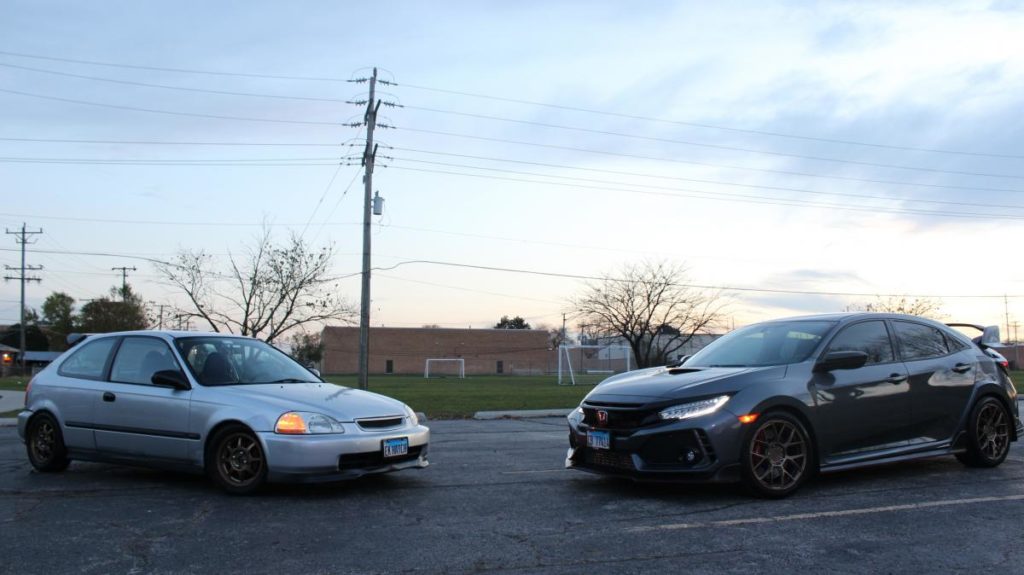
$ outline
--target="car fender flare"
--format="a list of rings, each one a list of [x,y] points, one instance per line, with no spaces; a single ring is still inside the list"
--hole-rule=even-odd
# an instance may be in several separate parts
[[[1011,417],[1010,431],[1011,435],[1011,441],[1017,441],[1019,438],[1017,432],[1016,426],[1012,420],[1013,412],[1011,401],[1002,384],[995,382],[984,382],[974,388],[971,396],[965,407],[960,419],[955,436],[951,444],[956,445],[967,430],[967,423],[974,406],[985,397],[990,396],[997,398],[1003,405],[1007,412]]]

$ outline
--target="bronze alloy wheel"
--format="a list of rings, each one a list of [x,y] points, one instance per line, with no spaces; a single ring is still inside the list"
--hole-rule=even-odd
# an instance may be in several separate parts
[[[1004,405],[1000,400],[992,396],[986,396],[979,400],[972,409],[966,432],[966,451],[955,454],[958,460],[969,467],[994,467],[1000,465],[1008,455],[1011,438],[1011,418]]]
[[[259,441],[249,430],[239,426],[222,429],[212,440],[213,452],[213,459],[209,468],[214,479],[229,492],[241,494],[250,493],[256,490],[264,483],[267,473],[266,461]]]
[[[987,459],[993,461],[1005,458],[1010,442],[1010,432],[1008,418],[1004,408],[997,401],[984,403],[977,416],[975,433],[978,440],[980,454]]]
[[[47,413],[41,413],[33,418],[29,425],[26,443],[30,462],[36,470],[46,472],[61,471],[67,468],[69,462],[59,425],[55,418]]]
[[[807,477],[811,458],[809,439],[801,423],[785,414],[777,413],[766,415],[754,430],[748,441],[743,469],[748,485],[759,495],[771,497],[783,497],[796,490]]]

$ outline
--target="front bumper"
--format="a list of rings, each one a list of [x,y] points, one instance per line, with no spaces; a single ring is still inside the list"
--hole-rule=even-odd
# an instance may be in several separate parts
[[[739,478],[739,453],[742,436],[742,426],[734,415],[725,410],[689,420],[663,422],[634,429],[607,429],[590,426],[578,420],[570,420],[570,443],[565,462],[566,467],[605,475],[629,478],[633,480],[682,482],[691,481],[705,482],[734,481]],[[596,449],[587,446],[587,434],[589,430],[609,431],[611,443],[610,449]]]
[[[352,479],[371,474],[382,473],[412,468],[426,468],[429,464],[427,456],[429,440],[429,428],[420,425],[386,432],[348,432],[344,434],[336,434],[292,436],[266,432],[257,433],[265,451],[268,464],[268,480],[274,482],[316,482]],[[409,451],[407,455],[387,459],[383,457],[382,444],[383,440],[408,437]]]

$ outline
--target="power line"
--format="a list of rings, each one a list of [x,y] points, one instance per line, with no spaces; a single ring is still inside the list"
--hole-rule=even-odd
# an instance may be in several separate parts
[[[569,126],[462,112],[407,106],[406,108],[513,123],[541,127],[639,140],[690,146],[721,150],[760,154],[774,156],[870,167],[965,176],[977,176],[1010,179],[1024,179],[1024,176],[947,170],[917,166],[890,164],[807,155],[705,143],[696,142],[621,132]]]
[[[607,191],[617,191],[629,193],[681,198],[692,198],[718,201],[799,207],[816,207],[847,211],[877,212],[974,219],[986,219],[1017,220],[1024,219],[1024,216],[1015,216],[1004,214],[967,213],[957,212],[944,212],[925,210],[869,207],[857,207],[846,205],[800,201],[772,200],[757,196],[750,196],[720,192],[716,193],[697,191],[689,193],[670,193],[618,187],[607,187],[546,181],[468,173],[448,170],[436,170],[398,166],[391,166],[391,169],[497,180],[515,182]]]
[[[2,55],[70,63],[119,68],[155,71],[183,73],[233,77],[260,78],[264,79],[310,81],[343,82],[350,81],[338,78],[305,76],[259,74],[253,73],[223,72],[178,68],[134,65],[87,60],[44,56],[8,51],[0,51]]]
[[[646,121],[683,126],[703,128],[734,132],[811,141],[897,150],[1011,159],[1024,159],[1024,156],[919,147],[894,145],[852,140],[818,137],[771,131],[738,128],[711,124],[691,122],[646,116],[613,112],[572,106],[555,104],[454,90],[429,87],[403,83],[399,84],[395,83],[395,86],[463,96],[563,110],[595,114],[625,119]]]
[[[233,116],[185,112],[128,106],[81,100],[46,95],[7,89],[0,89],[0,93],[6,93],[54,101],[114,109],[177,116],[241,121],[309,125],[343,126],[341,122],[332,122],[304,120],[295,120]]]
[[[855,182],[912,186],[932,188],[1017,192],[1021,190],[985,187],[961,186],[863,178],[836,175],[752,167],[685,160],[674,158],[657,157],[559,145],[466,134],[406,127],[399,128],[405,131],[483,141],[502,143],[603,155],[637,159],[711,167],[806,177],[823,178]],[[1007,176],[1023,179],[1024,176]]]
[[[864,183],[918,187],[932,189],[943,189],[993,192],[1024,193],[1022,189],[975,186],[965,186],[892,180],[884,180],[762,168],[754,168],[743,166],[691,161],[674,158],[656,157],[599,150],[478,136],[473,135],[404,128],[407,131],[430,133],[441,135],[553,149],[669,163],[677,163],[700,166],[817,178]],[[47,143],[70,143],[124,145],[206,146],[309,147],[337,147],[345,144],[284,142],[219,142],[185,141],[120,140],[19,138],[0,137],[0,141],[9,141]],[[416,152],[537,165],[580,170],[605,171],[592,168],[583,168],[497,158],[448,153],[426,150],[388,146],[389,148]],[[672,178],[687,181],[742,186],[754,185],[708,180]],[[284,165],[334,165],[329,163],[292,163]],[[38,158],[39,161],[61,162],[66,160],[58,158]],[[34,158],[8,158],[9,161],[34,161]],[[769,189],[790,189],[765,186],[756,186]],[[622,171],[622,175],[640,175]],[[121,162],[125,160],[110,160],[110,162]],[[297,162],[301,159],[291,159]]]
[[[269,143],[263,142],[220,142],[198,141],[164,141],[142,140],[113,140],[79,139],[33,138],[0,137],[0,141],[9,141],[43,143],[70,143],[124,145],[158,145],[181,146],[245,146],[268,147],[286,147],[290,146],[303,147],[337,147],[343,145],[339,143],[310,143],[276,142]]]
[[[1022,159],[1024,156],[921,147],[895,145],[844,139],[818,137],[773,131],[740,128],[718,125],[612,112],[576,106],[548,103],[448,89],[382,80],[381,84],[475,98],[615,117],[619,118],[645,121],[766,136],[885,149],[983,157],[1014,159]],[[136,65],[37,55],[10,51],[0,51],[2,55],[41,60],[117,68],[232,77],[323,82],[348,82],[352,80],[333,77],[261,74]],[[40,72],[80,77],[93,80],[112,81],[116,80],[77,75],[8,64],[3,65]],[[231,93],[229,95],[248,95],[264,97],[282,97],[264,94]],[[177,89],[185,88],[159,85],[150,86]]]
[[[324,102],[341,103],[347,103],[344,99],[333,98],[311,97],[280,95],[261,93],[228,91],[197,88],[150,83],[92,76],[23,66],[0,62],[0,67],[6,67],[40,73],[125,85],[209,94],[291,100]]]
[[[1020,298],[1024,295],[1007,295],[1003,294],[983,295],[966,295],[962,294],[950,295],[922,294],[895,294],[802,290],[777,289],[698,284],[687,284],[675,283],[674,286],[687,288],[743,292],[838,296],[847,297],[901,297],[924,298],[946,298],[950,299],[963,298],[973,299],[994,298]],[[596,276],[490,266],[431,260],[417,260],[402,261],[387,267],[374,268],[375,271],[389,271],[406,265],[419,264],[502,272],[581,280],[627,282],[631,280],[614,278],[605,276]]]
[[[566,165],[517,160],[504,158],[451,153],[396,147],[392,149],[419,153],[509,163],[582,171],[649,178],[691,182],[801,193],[893,201],[905,201],[953,205],[978,206],[978,202],[963,202],[880,196],[834,192],[825,192],[801,188],[740,183],[714,180],[661,175],[594,168],[584,168]],[[555,178],[618,184],[625,185],[633,185],[620,182],[611,182],[554,175],[536,174],[525,172],[512,172]],[[985,207],[1016,209],[1024,209],[1022,205],[993,204],[985,201]],[[393,159],[417,162],[425,162],[422,160],[398,157]],[[441,165],[472,167],[455,164],[437,163]]]

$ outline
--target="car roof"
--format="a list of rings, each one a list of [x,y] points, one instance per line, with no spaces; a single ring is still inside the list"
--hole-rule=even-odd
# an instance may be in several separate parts
[[[936,325],[944,325],[930,319],[919,316],[905,314],[885,312],[871,312],[855,311],[853,312],[844,312],[817,314],[790,317],[768,320],[761,323],[768,323],[790,321],[829,321],[845,323],[852,321],[863,319],[896,319],[920,321]]]

